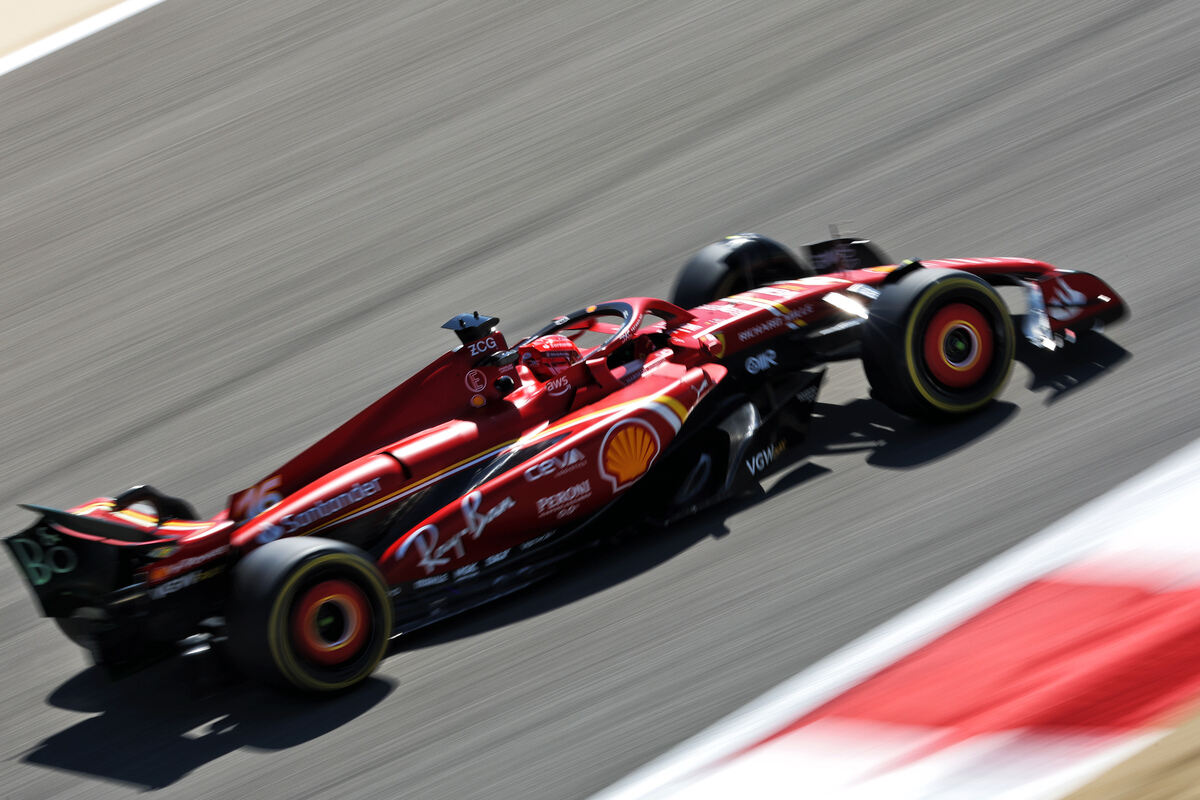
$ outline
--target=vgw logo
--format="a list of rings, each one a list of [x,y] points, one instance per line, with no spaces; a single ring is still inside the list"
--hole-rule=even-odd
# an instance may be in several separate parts
[[[9,540],[10,546],[34,587],[45,585],[57,574],[65,574],[73,571],[78,566],[78,558],[72,550],[58,543],[61,537],[56,534],[41,532],[39,536],[40,541],[22,537]]]
[[[764,470],[786,449],[786,440],[781,439],[772,445],[753,454],[747,459],[744,462],[751,475],[755,476],[759,474]]]

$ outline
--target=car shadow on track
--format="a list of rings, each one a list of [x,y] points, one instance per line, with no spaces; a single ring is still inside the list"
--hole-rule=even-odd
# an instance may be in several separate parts
[[[997,401],[967,418],[950,423],[938,424],[915,421],[893,412],[878,401],[862,398],[839,406],[817,403],[814,409],[812,431],[804,452],[808,457],[863,452],[869,465],[895,469],[912,468],[941,458],[969,445],[1009,421],[1018,411],[1018,405],[1004,401]]]
[[[289,695],[248,683],[229,683],[203,695],[196,691],[186,664],[179,658],[160,663],[131,678],[111,682],[98,668],[86,668],[53,690],[46,700],[50,706],[91,715],[40,741],[20,757],[23,762],[150,790],[168,788],[205,765],[241,749],[282,750],[313,740],[350,722],[383,701],[396,685],[377,676],[351,692],[324,700]],[[929,431],[914,431],[914,424],[874,401],[860,400],[845,406],[818,404],[814,429],[820,436],[783,454],[770,489],[719,504],[668,526],[633,531],[579,553],[550,578],[499,601],[400,639],[392,651],[433,647],[532,618],[606,590],[654,569],[708,538],[726,536],[730,517],[787,490],[831,471],[808,460],[810,456],[850,446],[890,453],[891,460],[913,465],[964,444],[1000,422],[1013,410],[987,411],[974,420],[941,430],[937,446],[928,445]]]
[[[152,790],[168,787],[204,765],[243,747],[281,751],[322,736],[363,714],[382,701],[395,688],[391,682],[375,677],[348,693],[324,700],[295,696],[243,683],[226,685],[220,691],[201,696],[182,683],[184,668],[177,658],[157,665],[133,678],[112,682],[97,668],[88,668],[63,683],[46,698],[50,705],[69,710],[96,714],[46,738],[20,758],[25,762]]]
[[[1131,353],[1101,333],[1089,332],[1082,335],[1078,342],[1057,352],[1049,352],[1035,348],[1022,339],[1017,350],[1017,359],[1030,371],[1029,391],[1049,390],[1046,400],[1047,405],[1054,403],[1066,395],[1091,382],[1120,363],[1128,359]]]
[[[202,766],[244,747],[279,751],[312,740],[346,724],[384,700],[396,686],[376,676],[354,691],[326,700],[290,696],[246,683],[232,684],[202,698],[189,691],[186,672],[177,659],[156,666],[132,679],[110,683],[96,668],[81,672],[54,690],[46,702],[62,709],[96,714],[44,739],[21,757],[23,761],[152,790],[170,786]],[[841,405],[816,403],[809,440],[787,451],[776,463],[769,489],[720,504],[669,526],[634,532],[588,550],[568,561],[558,573],[526,590],[398,640],[391,650],[419,649],[464,639],[544,614],[606,590],[652,570],[708,538],[729,534],[728,520],[740,512],[833,471],[811,459],[846,453],[863,453],[870,465],[895,469],[914,468],[963,448],[1004,424],[1018,412],[1013,403],[998,402],[964,420],[945,425],[924,424],[899,416],[877,401],[863,398]],[[1033,375],[1030,389],[1052,388],[1051,402],[1129,356],[1122,348],[1100,337],[1066,353],[1046,354],[1031,348],[1017,354]]]
[[[494,630],[549,612],[609,589],[652,570],[708,538],[719,538],[731,532],[727,521],[736,514],[833,471],[811,459],[833,453],[866,452],[868,463],[888,468],[910,468],[940,458],[975,441],[1006,422],[1018,409],[1013,403],[997,402],[967,419],[946,425],[923,424],[897,414],[875,400],[859,399],[845,405],[815,404],[810,439],[786,451],[773,466],[772,477],[762,491],[720,503],[666,527],[646,525],[633,529],[612,541],[601,543],[569,560],[556,574],[527,589],[431,627],[401,637],[393,647],[393,652],[434,647]]]

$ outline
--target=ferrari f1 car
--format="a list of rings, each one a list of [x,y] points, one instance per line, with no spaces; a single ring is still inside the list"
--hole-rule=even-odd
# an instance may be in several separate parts
[[[528,585],[623,512],[628,520],[669,520],[756,487],[781,452],[802,441],[827,362],[860,359],[874,397],[901,414],[929,420],[953,419],[979,410],[1005,387],[1017,345],[1014,317],[995,287],[1013,286],[1028,299],[1018,316],[1021,333],[1035,347],[1053,351],[1126,314],[1122,298],[1098,277],[1023,258],[974,258],[892,263],[872,242],[842,237],[807,246],[800,255],[764,236],[743,233],[704,247],[682,269],[671,301],[638,296],[595,304],[554,318],[546,327],[510,346],[491,315],[461,314],[446,323],[459,345],[251,487],[235,492],[217,515],[201,519],[187,502],[144,485],[64,510],[26,505],[39,519],[6,542],[44,613],[112,672],[130,671],[179,648],[221,648],[246,672],[297,689],[328,693],[362,682],[378,666],[391,638]]]

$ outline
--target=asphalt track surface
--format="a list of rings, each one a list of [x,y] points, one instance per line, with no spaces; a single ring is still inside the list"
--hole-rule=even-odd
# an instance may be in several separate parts
[[[856,636],[1200,435],[1200,329],[1196,326],[1200,7],[1190,2],[511,2],[168,2],[0,79],[0,508],[10,531],[29,522],[15,502],[67,505],[144,481],[194,500],[207,514],[453,343],[439,325],[455,313],[477,309],[500,316],[511,337],[584,303],[630,294],[665,294],[688,253],[723,234],[753,229],[793,243],[822,237],[828,223],[850,220],[897,257],[1025,255],[1101,274],[1129,300],[1133,319],[1061,359],[1024,357],[1000,403],[972,421],[937,429],[910,423],[869,400],[856,364],[831,368],[814,438],[758,501],[731,506],[606,552],[547,584],[402,644],[362,690],[326,703],[299,701],[243,684],[201,700],[188,694],[172,664],[110,686],[34,608],[11,563],[0,567],[0,794],[16,798],[116,797],[575,798],[597,791]]]

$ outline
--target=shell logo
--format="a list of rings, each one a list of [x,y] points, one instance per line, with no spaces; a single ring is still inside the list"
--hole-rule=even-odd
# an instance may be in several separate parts
[[[660,442],[657,432],[646,422],[636,419],[622,421],[610,429],[601,446],[600,472],[614,487],[614,491],[619,491],[630,485],[645,473],[660,450]]]

